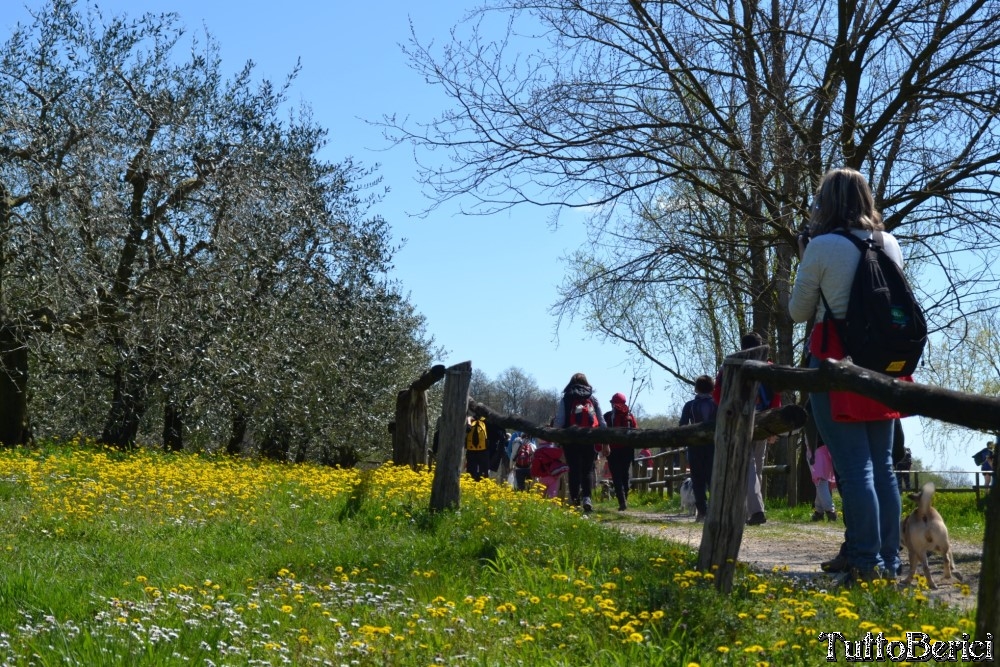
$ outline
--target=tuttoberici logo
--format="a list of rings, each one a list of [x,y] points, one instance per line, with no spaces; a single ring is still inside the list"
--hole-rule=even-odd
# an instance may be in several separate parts
[[[905,632],[905,640],[888,640],[881,631],[876,636],[869,632],[861,639],[847,639],[841,632],[819,632],[818,639],[827,643],[827,662],[835,662],[842,659],[848,662],[930,662],[956,662],[993,661],[993,641],[991,633],[986,633],[986,641],[970,641],[970,636],[966,633],[961,633],[961,639],[946,641],[929,641],[929,636],[922,632]]]

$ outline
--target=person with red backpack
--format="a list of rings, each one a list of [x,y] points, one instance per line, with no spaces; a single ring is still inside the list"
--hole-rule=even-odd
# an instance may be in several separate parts
[[[553,425],[557,428],[564,428],[572,426],[583,428],[604,428],[606,424],[593,390],[583,373],[575,373],[564,389],[557,406]],[[597,453],[593,445],[567,444],[563,446],[567,463],[569,467],[568,478],[570,501],[574,506],[582,506],[584,513],[590,513],[593,508],[591,496],[594,485],[594,470]]]
[[[608,465],[611,475],[614,492],[619,504],[618,510],[624,512],[627,508],[627,500],[630,484],[629,479],[635,452],[631,446],[611,443],[607,456]],[[637,420],[629,409],[624,394],[619,392],[614,394],[611,400],[612,410],[604,415],[608,427],[614,427],[632,429],[637,428]]]
[[[515,481],[514,486],[516,490],[522,491],[526,490],[527,480],[531,474],[531,469],[536,447],[532,439],[527,433],[520,434],[514,439],[512,448],[514,452],[511,462],[513,469]]]

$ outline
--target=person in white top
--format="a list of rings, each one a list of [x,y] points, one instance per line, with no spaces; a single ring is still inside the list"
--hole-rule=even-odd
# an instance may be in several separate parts
[[[844,583],[896,577],[900,566],[899,556],[901,503],[892,461],[893,419],[877,419],[873,421],[833,421],[829,392],[810,393],[810,400],[817,427],[830,452],[837,473],[846,530],[847,563],[850,569]],[[798,323],[815,318],[816,325],[810,337],[811,366],[818,366],[819,358],[827,357],[823,333],[833,330],[824,321],[825,309],[820,293],[824,296],[834,318],[845,318],[854,275],[862,254],[843,232],[865,239],[879,231],[884,251],[901,267],[903,262],[898,242],[891,234],[886,233],[869,186],[863,175],[853,169],[841,168],[827,172],[818,186],[807,234],[799,237],[800,261],[788,307],[791,318]]]

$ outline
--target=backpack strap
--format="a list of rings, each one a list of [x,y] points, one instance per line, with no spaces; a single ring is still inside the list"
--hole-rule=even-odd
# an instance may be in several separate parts
[[[868,249],[873,249],[877,252],[882,251],[883,245],[881,232],[873,231],[871,239],[862,240],[846,229],[837,229],[834,233],[852,242],[863,255]],[[828,319],[832,321],[843,346],[847,338],[846,324],[844,320],[835,318],[822,290],[819,289],[820,297],[825,309],[823,321],[825,326]],[[821,351],[826,354],[828,347],[828,327],[824,326],[821,344]]]

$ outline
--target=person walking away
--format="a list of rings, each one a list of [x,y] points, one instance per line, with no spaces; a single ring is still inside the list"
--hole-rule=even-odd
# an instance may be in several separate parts
[[[537,479],[544,486],[544,498],[555,498],[558,493],[560,478],[569,471],[563,448],[554,443],[540,439],[533,455],[530,470],[531,476]]]
[[[764,485],[763,470],[766,457],[767,445],[776,443],[776,435],[765,439],[752,441],[753,452],[748,459],[746,505],[747,525],[760,525],[766,522],[766,518],[763,491]],[[758,393],[754,407],[757,412],[781,407],[781,395],[761,383],[758,387]],[[756,332],[748,332],[741,337],[741,350],[764,346],[764,338]],[[721,404],[721,368],[717,375],[713,395],[717,405]]]
[[[531,475],[531,469],[536,448],[530,437],[526,434],[520,434],[514,441],[514,454],[511,463],[513,469],[515,482],[514,487],[516,490],[523,491],[527,489],[527,480]]]
[[[995,442],[989,441],[986,447],[973,455],[974,462],[979,465],[983,476],[985,487],[990,488],[993,484],[995,477],[994,462]]]
[[[649,448],[643,448],[638,453],[639,458],[641,461],[643,473],[644,476],[648,476],[652,467],[652,458],[653,454]]]
[[[593,390],[583,373],[575,373],[563,391],[563,395],[557,404],[554,425],[557,429],[572,426],[583,428],[604,428],[606,424]],[[593,445],[582,445],[565,443],[563,447],[568,467],[568,484],[571,505],[580,506],[586,514],[592,512],[593,506],[591,497],[594,484],[594,471],[597,453]]]
[[[686,449],[696,507],[695,522],[704,522],[707,511],[707,492],[711,479],[715,448],[714,443],[701,446],[690,446]],[[681,426],[715,421],[717,413],[717,405],[712,396],[714,385],[713,379],[707,375],[697,377],[694,384],[695,397],[684,404],[679,422]]]
[[[488,476],[488,470],[490,455],[488,448],[488,433],[485,419],[481,417],[471,417],[467,419],[466,432],[466,469],[475,481],[480,481],[484,476]]]
[[[506,455],[506,447],[508,443],[509,437],[505,429],[497,424],[487,420],[487,448],[489,452],[489,471],[498,483],[503,483],[509,472],[509,459]]]
[[[635,452],[634,447],[618,444],[611,444],[607,456],[613,488],[618,504],[618,511],[625,511],[627,507],[627,500],[630,483],[630,474]],[[626,397],[619,391],[612,396],[611,401],[610,421],[605,417],[608,427],[632,429],[637,428],[637,421],[627,405]]]
[[[846,585],[879,577],[894,578],[899,569],[901,502],[892,460],[894,421],[900,414],[875,402],[850,394],[851,405],[840,409],[841,396],[831,392],[812,392],[809,397],[818,430],[831,455],[837,474],[844,515],[848,572],[842,582]],[[816,192],[806,235],[798,237],[800,261],[788,306],[792,321],[805,322],[813,318],[816,323],[808,339],[811,367],[818,367],[821,359],[844,357],[834,320],[846,317],[853,279],[862,255],[847,234],[880,243],[887,256],[901,268],[904,261],[896,238],[886,232],[866,179],[854,169],[840,168],[825,173]],[[836,420],[831,406],[834,399],[838,401]]]

